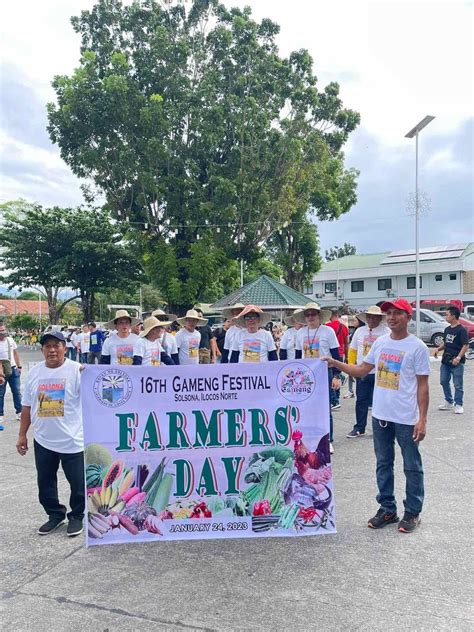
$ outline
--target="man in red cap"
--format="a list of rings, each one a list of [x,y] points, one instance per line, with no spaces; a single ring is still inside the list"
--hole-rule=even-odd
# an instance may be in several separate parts
[[[429,397],[428,379],[430,372],[429,352],[425,344],[415,336],[408,333],[408,324],[412,317],[412,309],[407,299],[400,298],[382,303],[381,309],[386,315],[390,334],[377,338],[361,365],[348,365],[328,357],[323,358],[329,365],[357,378],[362,378],[376,368],[372,416],[374,447],[376,458],[376,475],[378,490],[377,501],[380,507],[375,516],[368,521],[368,527],[376,529],[398,521],[398,530],[405,533],[413,531],[419,525],[424,496],[423,467],[418,443],[425,438]],[[395,439],[399,444],[403,459],[406,484],[405,512],[403,518],[399,520],[394,492]]]

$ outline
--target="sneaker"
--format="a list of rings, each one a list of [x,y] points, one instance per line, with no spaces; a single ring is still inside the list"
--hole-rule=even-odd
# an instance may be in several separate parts
[[[0,431],[4,430],[4,426],[0,424]]]
[[[82,533],[83,529],[83,521],[82,519],[74,518],[70,518],[68,522],[67,529],[67,536],[69,537],[73,537],[78,535]]]
[[[65,519],[51,518],[38,529],[37,533],[41,535],[46,535],[51,533],[65,523]]]
[[[377,529],[385,527],[385,526],[399,521],[399,517],[397,516],[396,512],[390,512],[380,507],[375,516],[371,518],[368,522],[368,527],[373,529]]]
[[[405,511],[403,518],[398,525],[398,529],[400,532],[407,533],[414,531],[419,524],[421,523],[421,519],[418,515],[414,515]]]
[[[365,434],[365,430],[364,432],[359,432],[358,430],[354,429],[353,430],[349,432],[346,436],[348,438],[355,438],[366,435]]]
[[[463,406],[459,405],[455,405],[454,408],[454,413],[457,414],[463,414],[464,412]]]
[[[354,398],[354,394],[353,392],[349,392],[342,397],[345,399]]]
[[[330,454],[334,454],[334,449],[332,441],[330,444]]]
[[[21,411],[20,413],[16,413],[16,420],[21,421]]]
[[[338,404],[335,404],[331,406],[331,410],[337,410],[341,408],[341,404],[340,403],[336,403]]]
[[[444,403],[438,406],[438,410],[452,410],[454,407],[454,403],[450,403],[447,401],[444,402]]]

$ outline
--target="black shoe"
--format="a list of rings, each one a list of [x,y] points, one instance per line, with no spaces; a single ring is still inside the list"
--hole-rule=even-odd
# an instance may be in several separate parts
[[[46,535],[54,531],[59,527],[65,523],[65,519],[51,518],[38,529],[37,533],[41,535]]]
[[[346,436],[348,438],[355,438],[366,435],[365,434],[365,430],[364,432],[359,432],[358,430],[354,429],[353,430],[349,432]]]
[[[341,408],[341,404],[340,403],[336,403],[336,404],[331,405],[331,410],[337,410]]]
[[[398,531],[405,533],[409,533],[415,530],[417,526],[421,523],[421,519],[419,515],[414,515],[408,512],[405,512],[403,517],[401,521],[399,522],[398,527]]]
[[[82,533],[83,529],[83,521],[82,519],[74,518],[70,518],[68,522],[67,529],[67,536],[69,537],[73,537],[78,535]]]
[[[389,524],[397,522],[399,518],[395,512],[390,512],[380,507],[375,516],[368,521],[368,527],[373,529],[377,529],[382,528]]]

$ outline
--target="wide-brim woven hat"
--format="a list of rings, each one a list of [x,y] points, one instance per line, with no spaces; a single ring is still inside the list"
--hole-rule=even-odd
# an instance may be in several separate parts
[[[381,308],[376,305],[372,305],[364,312],[359,313],[355,316],[363,322],[367,324],[367,315],[373,315],[381,317],[381,322],[385,322],[386,318],[386,314],[382,312]]]
[[[253,305],[247,305],[241,312],[237,317],[232,318],[232,323],[242,328],[246,328],[245,315],[252,313],[256,313],[259,317],[259,325],[263,327],[271,321],[271,314],[264,312],[260,307]]]
[[[125,310],[122,309],[117,311],[113,319],[105,323],[104,327],[109,330],[112,330],[116,328],[116,321],[120,318],[126,318],[130,319],[132,327],[142,322],[140,318],[133,317]]]
[[[330,320],[331,314],[331,310],[322,309],[317,303],[313,302],[308,302],[303,308],[293,315],[295,321],[301,323],[306,324],[306,312],[312,310],[318,311],[320,314],[320,320],[322,324],[326,323]]]
[[[239,309],[239,314],[240,316],[240,311],[244,309],[246,307],[245,304],[239,302],[222,309],[222,316],[226,319],[232,319],[233,317],[232,313],[234,310]]]
[[[174,322],[177,318],[176,314],[167,313],[160,309],[155,309],[151,314],[151,315],[161,321],[170,321],[170,323]]]
[[[186,319],[194,319],[198,321],[197,323],[197,327],[200,327],[205,325],[208,323],[208,319],[202,318],[201,318],[196,310],[192,309],[187,311],[185,316],[176,319],[179,324],[184,326],[185,324]]]
[[[291,315],[286,317],[283,319],[286,325],[290,326],[290,327],[295,325],[297,323],[301,324],[301,322],[296,320],[295,319],[295,315],[303,310],[301,309],[297,309]]]
[[[172,321],[160,321],[155,317],[151,316],[144,320],[144,327],[143,331],[138,335],[141,337],[145,337],[149,334],[151,330],[157,327],[164,327],[171,324]]]

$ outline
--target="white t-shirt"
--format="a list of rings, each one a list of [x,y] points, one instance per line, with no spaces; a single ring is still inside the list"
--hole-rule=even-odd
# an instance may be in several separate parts
[[[168,332],[164,332],[160,338],[158,339],[165,352],[171,357],[173,354],[177,354],[178,352],[175,336]]]
[[[17,345],[12,337],[8,336],[0,342],[0,360],[9,360],[12,367],[16,366],[16,362],[13,353],[13,351],[17,349]]]
[[[272,336],[268,330],[260,329],[255,333],[250,333],[245,329],[239,329],[233,340],[233,346],[231,353],[234,351],[239,351],[239,362],[264,362],[268,361],[268,353],[277,350]]]
[[[138,356],[142,358],[142,365],[147,366],[159,366],[161,363],[161,353],[163,352],[163,348],[158,340],[151,342],[145,337],[138,337],[133,346],[133,356]]]
[[[360,365],[365,359],[370,350],[371,347],[377,338],[389,334],[390,330],[386,325],[382,324],[371,330],[367,325],[358,328],[355,331],[350,344],[350,348],[357,350],[357,364]],[[375,368],[370,373],[375,375]]]
[[[64,362],[59,368],[53,369],[46,368],[44,361],[32,367],[28,374],[22,400],[22,405],[31,407],[31,420],[35,440],[46,449],[62,453],[75,453],[83,451],[83,438],[82,411],[80,397],[80,365],[66,358]]]
[[[74,331],[71,335],[70,339],[73,344],[74,347],[77,347],[79,343],[80,339],[80,335],[79,335],[75,332]]]
[[[281,339],[280,344],[280,350],[287,350],[287,359],[295,359],[295,354],[296,336],[298,332],[293,326],[285,331]]]
[[[178,350],[180,365],[199,364],[199,346],[201,338],[201,334],[197,329],[190,333],[186,328],[183,328],[177,332],[175,339]]]
[[[302,357],[306,359],[312,359],[331,355],[330,349],[339,349],[339,344],[334,330],[325,325],[321,325],[315,329],[311,329],[306,325],[297,332],[296,339],[295,349],[302,352]]]
[[[81,353],[88,353],[90,348],[90,333],[88,332],[83,332],[78,336],[79,340],[80,349]]]
[[[138,336],[131,332],[127,337],[121,338],[117,335],[110,335],[105,341],[102,348],[102,355],[111,357],[111,365],[133,365],[133,348]]]
[[[225,336],[224,343],[224,349],[229,351],[229,355],[233,347],[234,340],[237,334],[241,331],[242,331],[241,328],[235,325],[231,325],[227,331]]]
[[[417,393],[417,375],[429,375],[431,370],[428,347],[414,335],[410,334],[402,340],[394,340],[388,335],[378,338],[373,344],[365,359],[366,363],[374,365],[376,372],[372,414],[377,419],[408,425],[414,425],[417,421],[418,416]]]

